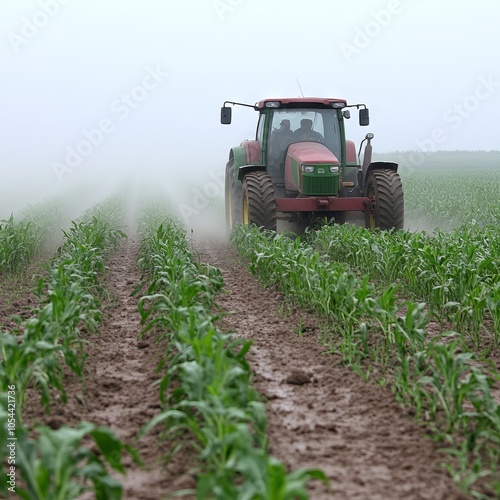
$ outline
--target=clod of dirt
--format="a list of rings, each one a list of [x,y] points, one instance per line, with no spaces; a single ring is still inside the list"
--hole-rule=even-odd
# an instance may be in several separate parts
[[[147,342],[138,342],[137,345],[138,349],[144,349],[148,347],[149,347],[150,344]]]
[[[312,382],[311,381],[311,375],[301,370],[294,370],[286,379],[286,383],[291,384],[297,385],[301,385]]]
[[[279,399],[279,395],[272,392],[266,391],[262,391],[262,393],[261,393],[265,398],[268,401]]]
[[[106,380],[102,382],[101,381],[101,386],[109,390],[114,392],[118,392],[122,389],[122,385],[117,381],[111,380]]]
[[[53,418],[52,416],[48,422],[47,421],[48,426],[54,430],[56,430],[63,426],[66,422],[64,418],[63,417],[53,416]]]

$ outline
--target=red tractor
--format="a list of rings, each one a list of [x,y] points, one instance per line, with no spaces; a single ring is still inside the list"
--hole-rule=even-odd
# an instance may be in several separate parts
[[[259,113],[255,140],[244,140],[240,146],[231,148],[225,174],[225,206],[227,227],[231,231],[237,223],[252,224],[276,231],[278,219],[307,225],[320,218],[327,221],[345,222],[347,212],[364,212],[366,228],[402,229],[404,222],[404,196],[397,163],[381,161],[371,162],[373,134],[368,133],[360,146],[366,141],[362,164],[358,159],[354,142],[345,138],[344,120],[350,118],[349,106],[359,109],[359,125],[369,125],[369,112],[364,104],[349,105],[341,98],[293,98],[265,99],[253,105],[226,101],[221,110],[221,124],[231,124],[232,105],[251,107]]]

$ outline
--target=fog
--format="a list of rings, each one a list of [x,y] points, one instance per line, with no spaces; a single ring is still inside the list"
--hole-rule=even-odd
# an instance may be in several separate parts
[[[375,133],[374,151],[500,150],[495,120],[500,104],[500,74],[498,63],[500,5],[496,1],[419,0],[335,1],[193,0],[189,2],[150,0],[4,0],[0,9],[0,88],[2,99],[0,154],[1,161],[0,214],[71,189],[78,193],[79,185],[94,186],[93,196],[110,191],[124,178],[160,186],[173,197],[183,194],[179,202],[186,213],[199,211],[204,202],[195,197],[222,194],[221,180],[230,147],[254,136],[257,114],[249,108],[234,109],[232,126],[222,126],[219,121],[220,107],[225,100],[253,103],[266,97],[323,96],[345,98],[351,103],[364,103],[370,108],[371,126],[359,129],[354,115],[348,124],[348,135],[358,143],[367,131]]]

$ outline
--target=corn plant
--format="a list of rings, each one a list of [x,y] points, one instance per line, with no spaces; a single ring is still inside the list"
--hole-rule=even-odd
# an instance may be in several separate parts
[[[37,439],[30,438],[25,428],[18,430],[18,466],[26,485],[15,492],[22,498],[33,500],[44,499],[64,500],[78,497],[88,491],[94,491],[96,499],[107,500],[117,500],[121,498],[122,487],[120,483],[111,477],[107,465],[122,474],[126,473],[121,461],[122,453],[126,448],[110,429],[99,427],[87,422],[82,422],[75,428],[63,426],[56,431],[44,426],[36,427]],[[82,440],[92,438],[100,454],[91,451],[89,447],[83,446]]]
[[[420,378],[419,383],[423,386],[429,386],[430,390],[426,392],[430,395],[431,418],[435,421],[437,409],[444,411],[445,425],[445,432],[451,433],[463,425],[462,419],[465,413],[464,404],[468,401],[472,402],[483,399],[485,395],[489,396],[489,391],[492,381],[484,376],[479,369],[472,365],[473,354],[465,352],[456,352],[459,342],[455,340],[447,344],[439,342],[431,342],[427,348],[427,354],[432,361],[429,365],[430,374]]]

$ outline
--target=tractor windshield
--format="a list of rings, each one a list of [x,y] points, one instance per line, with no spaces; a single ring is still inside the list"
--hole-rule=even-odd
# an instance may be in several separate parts
[[[336,109],[300,108],[302,109],[280,109],[273,112],[270,131],[269,144],[269,159],[271,163],[277,161],[284,161],[283,154],[289,144],[295,142],[313,141],[320,142],[330,149],[340,161],[341,157],[341,141],[340,128]]]

